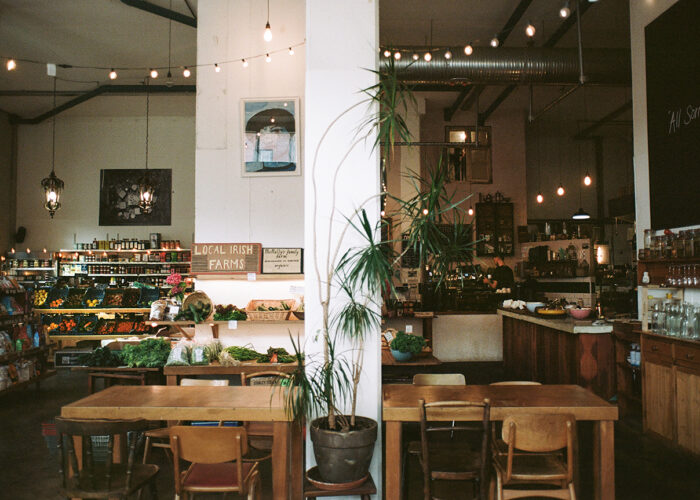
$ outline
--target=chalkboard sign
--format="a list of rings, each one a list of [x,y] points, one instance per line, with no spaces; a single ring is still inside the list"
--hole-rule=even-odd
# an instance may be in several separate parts
[[[264,248],[262,260],[262,272],[276,274],[303,274],[303,248]]]
[[[193,274],[207,275],[211,274],[218,275],[224,275],[254,273],[259,273],[261,264],[261,244],[257,243],[193,243],[192,248],[192,256],[191,269]]]
[[[645,28],[649,165],[651,225],[654,229],[673,228],[700,224],[700,198],[698,194],[700,183],[700,77],[700,30],[697,23],[700,18],[700,0],[680,0]]]

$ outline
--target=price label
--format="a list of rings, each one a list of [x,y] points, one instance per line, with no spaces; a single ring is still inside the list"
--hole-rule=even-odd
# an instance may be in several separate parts
[[[408,333],[413,333],[413,325],[409,324],[408,323],[405,327],[405,332]]]
[[[247,276],[248,281],[256,281],[256,273],[248,273]]]
[[[228,323],[228,329],[234,330],[237,329],[237,325],[238,321],[236,320],[229,320]]]

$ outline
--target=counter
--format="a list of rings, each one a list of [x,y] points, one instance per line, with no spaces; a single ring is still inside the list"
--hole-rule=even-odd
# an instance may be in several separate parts
[[[549,328],[573,334],[607,334],[613,332],[613,325],[610,323],[603,325],[592,325],[593,320],[576,320],[570,317],[562,319],[550,319],[534,315],[529,312],[503,309],[499,309],[497,313],[501,316],[505,316],[518,319]]]
[[[606,399],[614,395],[615,366],[614,345],[611,333],[613,329],[612,325],[592,326],[590,321],[578,321],[570,319],[548,319],[537,317],[527,312],[499,310],[498,317],[502,321],[503,339],[503,360],[506,377],[511,380],[527,380],[536,381],[546,384],[577,384]]]

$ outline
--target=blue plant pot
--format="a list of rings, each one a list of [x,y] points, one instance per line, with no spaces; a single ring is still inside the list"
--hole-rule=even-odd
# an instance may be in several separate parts
[[[412,353],[410,352],[405,353],[398,350],[391,349],[391,352],[395,360],[399,362],[404,362],[409,361],[412,357]]]

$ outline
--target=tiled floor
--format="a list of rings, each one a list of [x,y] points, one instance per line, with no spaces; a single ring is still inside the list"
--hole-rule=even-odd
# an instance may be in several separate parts
[[[25,500],[51,500],[60,498],[55,492],[58,484],[57,465],[41,434],[41,423],[51,421],[62,405],[87,395],[87,382],[85,374],[62,371],[57,376],[45,381],[38,393],[31,389],[0,397],[0,499]],[[700,458],[673,450],[641,434],[639,423],[631,420],[625,420],[616,424],[616,484],[617,500],[700,499]],[[581,438],[581,451],[582,499],[590,498],[591,484],[590,429],[581,424],[579,431]],[[421,499],[422,486],[419,467],[412,461],[408,466],[408,499]],[[171,466],[161,459],[162,471],[159,487],[160,498],[172,498]],[[471,487],[466,485],[452,489],[453,494],[448,498],[470,498]],[[268,478],[264,498],[270,498],[270,468],[267,464],[262,470],[263,478]]]

